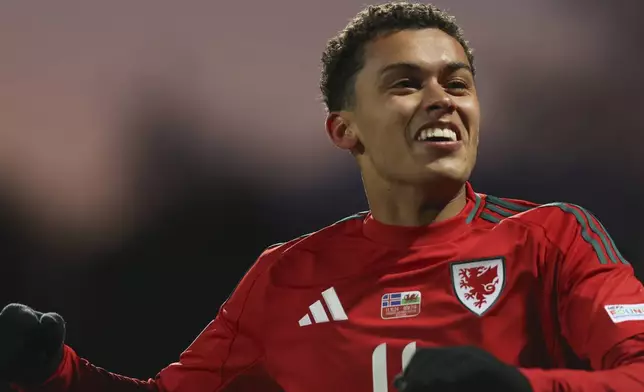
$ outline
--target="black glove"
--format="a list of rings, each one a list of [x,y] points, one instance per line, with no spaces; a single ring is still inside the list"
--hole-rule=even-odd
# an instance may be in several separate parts
[[[18,304],[9,304],[0,313],[0,381],[15,383],[26,385],[41,383],[45,381],[55,372],[63,357],[63,346],[65,335],[65,324],[63,319],[59,314],[37,312],[27,306]]]
[[[501,362],[492,355],[476,347],[449,347],[447,348],[422,348],[417,350],[402,374],[398,375],[394,383],[400,392],[430,392],[434,391],[447,392],[469,392],[475,390],[485,390],[509,392],[533,392],[531,385],[525,376],[516,368]]]

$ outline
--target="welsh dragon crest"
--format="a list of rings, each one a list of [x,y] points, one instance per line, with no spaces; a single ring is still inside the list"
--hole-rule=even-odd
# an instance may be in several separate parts
[[[478,261],[457,263],[452,264],[452,274],[453,286],[456,294],[459,299],[469,310],[478,315],[482,315],[486,311],[496,302],[504,286],[505,274],[504,262],[502,258],[497,258],[493,259],[483,260]]]

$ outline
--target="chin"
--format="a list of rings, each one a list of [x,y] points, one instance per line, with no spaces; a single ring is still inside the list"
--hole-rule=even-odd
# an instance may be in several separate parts
[[[431,181],[438,181],[459,182],[464,183],[469,179],[471,172],[471,168],[463,162],[456,163],[454,162],[435,162],[424,167],[422,171],[423,175],[422,176]]]
[[[437,186],[450,186],[448,187],[457,186],[459,187],[469,179],[469,171],[465,170],[428,170],[427,169],[405,176],[402,180],[410,184]]]

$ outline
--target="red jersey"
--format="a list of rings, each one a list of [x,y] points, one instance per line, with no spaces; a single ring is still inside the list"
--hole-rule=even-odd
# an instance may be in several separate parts
[[[577,205],[556,203],[538,206],[524,201],[502,199],[476,193],[467,185],[467,205],[457,217],[424,227],[400,227],[381,224],[368,213],[357,214],[321,230],[265,250],[221,308],[217,316],[182,355],[179,362],[164,369],[154,380],[138,381],[110,374],[80,359],[69,347],[60,370],[38,391],[132,391],[139,390],[183,392],[203,391],[372,392],[393,392],[392,379],[400,373],[418,347],[469,345],[481,347],[505,362],[520,367],[537,391],[596,391],[644,389],[644,342],[644,289],[600,222],[590,213]],[[585,372],[583,369],[612,369],[604,372]]]

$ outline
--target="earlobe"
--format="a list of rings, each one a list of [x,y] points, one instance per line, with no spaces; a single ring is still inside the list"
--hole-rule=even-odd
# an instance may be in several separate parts
[[[339,148],[346,150],[351,150],[355,148],[359,141],[357,136],[353,130],[347,118],[339,113],[330,113],[327,117],[325,123],[327,134],[333,143],[335,145]]]

